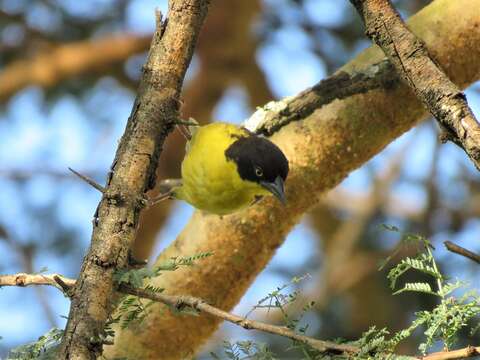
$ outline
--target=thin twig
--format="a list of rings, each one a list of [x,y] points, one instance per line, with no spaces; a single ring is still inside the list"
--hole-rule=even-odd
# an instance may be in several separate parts
[[[0,275],[0,288],[6,286],[17,286],[22,287],[34,285],[48,285],[53,286],[59,289],[63,292],[68,289],[74,286],[76,280],[67,278],[59,274],[37,274],[17,273],[19,274],[7,275]],[[59,283],[61,282],[65,287],[65,288]]]
[[[114,309],[114,274],[117,269],[128,268],[128,254],[137,234],[144,194],[155,187],[157,169],[164,142],[171,131],[178,116],[180,95],[184,77],[192,57],[197,38],[206,15],[210,0],[169,0],[168,23],[160,20],[160,12],[156,12],[157,26],[154,33],[146,62],[143,67],[138,90],[127,125],[119,143],[111,168],[111,173],[104,188],[87,181],[98,190],[102,189],[104,193],[96,212],[90,247],[84,259],[77,284],[71,297],[72,301],[64,335],[58,351],[58,360],[88,360],[95,359],[103,353],[102,340],[105,325]]]
[[[389,0],[350,0],[365,22],[366,34],[380,47],[396,69],[398,73],[437,120],[441,128],[445,133],[442,140],[450,140],[464,149],[476,167],[480,171],[480,126],[469,106],[465,96],[462,92],[449,78],[431,57],[424,43],[409,30]]]
[[[143,289],[136,288],[122,283],[118,288],[120,292],[145,298],[165,304],[179,310],[189,307],[200,312],[206,313],[232,323],[248,330],[253,329],[286,337],[307,344],[316,349],[323,352],[332,351],[330,352],[353,353],[360,351],[357,347],[348,345],[337,344],[332,342],[319,340],[303,335],[296,333],[285,327],[272,325],[257,321],[247,319],[227,312],[210,305],[201,299],[188,296],[177,296],[158,293]],[[61,283],[69,289],[75,286],[76,281],[58,274],[51,274],[47,275],[18,273],[13,275],[0,275],[0,287],[5,286],[51,285],[63,291],[65,290],[58,284]]]
[[[96,182],[92,179],[80,173],[69,167],[67,168],[74,174],[97,190],[103,194],[104,193],[106,189],[102,186]]]
[[[229,313],[208,304],[201,299],[189,296],[178,296],[159,293],[143,289],[135,288],[125,284],[120,284],[118,290],[124,293],[137,296],[159,302],[173,307],[179,310],[188,307],[200,312],[206,313],[232,323],[248,330],[253,329],[282,336],[308,345],[317,350],[322,352],[355,353],[359,351],[359,348],[349,345],[345,345],[327,341],[320,340],[296,333],[286,327],[272,325],[257,321],[246,319],[243,317]]]
[[[460,246],[449,241],[445,241],[444,244],[447,249],[451,252],[458,254],[467,258],[479,264],[480,264],[480,255],[477,254],[471,251]]]
[[[75,280],[65,278],[61,276],[55,274],[54,276],[53,274],[53,278],[63,291],[70,298],[72,294],[72,290],[75,283]]]
[[[163,294],[144,289],[136,288],[123,283],[119,285],[117,290],[123,293],[140,297],[163,303],[179,311],[188,307],[199,312],[205,313],[229,322],[248,330],[256,330],[288,338],[308,345],[321,352],[326,352],[350,354],[354,354],[360,351],[358,347],[350,345],[340,344],[328,341],[320,340],[296,333],[287,327],[272,325],[263,322],[252,320],[227,312],[208,304],[202,299],[190,296],[180,296]],[[71,289],[75,286],[76,280],[68,278],[58,274],[47,274],[49,275],[20,273],[11,275],[0,275],[0,287],[5,286],[18,286],[22,287],[32,285],[48,285],[53,286],[63,291]],[[480,347],[469,346],[462,349],[450,351],[441,351],[417,358],[421,360],[451,360],[468,358],[480,355]],[[64,285],[59,286],[60,283]]]
[[[480,347],[469,346],[462,349],[450,351],[444,351],[432,353],[418,359],[425,360],[449,360],[462,359],[474,357],[480,355]]]

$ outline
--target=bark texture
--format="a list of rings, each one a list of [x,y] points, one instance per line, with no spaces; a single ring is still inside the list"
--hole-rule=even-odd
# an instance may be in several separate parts
[[[250,104],[252,108],[264,104],[273,98],[270,92],[264,76],[255,60],[256,45],[253,34],[244,30],[246,26],[252,26],[260,10],[259,0],[240,0],[226,1],[216,0],[211,6],[196,47],[196,58],[198,62],[198,70],[195,75],[186,85],[185,89],[182,93],[183,104],[181,108],[181,116],[186,119],[193,117],[202,124],[210,123],[212,111],[226,90],[231,86],[245,87],[250,98]],[[170,213],[172,202],[163,202],[142,212],[138,234],[134,246],[134,254],[139,259],[144,259],[150,256],[158,235]],[[160,163],[156,173],[159,178],[180,178],[180,165],[184,156],[185,138],[176,130],[166,140]],[[235,13],[234,17],[226,16],[231,13]],[[159,195],[155,191],[152,196]]]
[[[439,123],[446,135],[445,140],[450,140],[462,147],[480,171],[480,127],[466,100],[465,96],[461,91],[447,76],[431,57],[424,43],[411,32],[403,22],[399,14],[388,0],[351,0],[364,20],[367,34],[375,43],[381,47],[385,54],[394,65],[396,70]]]
[[[115,270],[127,267],[129,250],[135,237],[139,216],[142,206],[144,193],[155,186],[155,173],[164,140],[173,127],[178,112],[180,92],[186,70],[190,62],[197,37],[207,11],[209,0],[172,0],[169,5],[168,22],[163,27],[158,14],[157,29],[152,40],[150,54],[144,67],[139,89],[127,126],[118,148],[104,194],[98,208],[92,236],[91,246],[84,260],[78,280],[73,293],[69,318],[58,356],[59,359],[96,359],[102,352],[103,328],[113,308],[113,277]]]
[[[160,263],[173,256],[186,255],[212,250],[216,254],[206,259],[196,266],[161,275],[153,284],[166,289],[166,293],[199,297],[222,309],[229,310],[235,305],[258,274],[267,264],[288,233],[306,211],[316,204],[322,193],[334,187],[352,171],[362,165],[396,138],[427,116],[426,110],[407,86],[397,84],[387,90],[381,89],[335,101],[323,107],[304,120],[297,119],[275,132],[271,138],[285,152],[291,163],[291,172],[286,185],[288,204],[285,208],[270,199],[265,199],[259,204],[241,213],[223,217],[195,213],[183,231],[174,242],[159,258]],[[409,26],[427,45],[431,53],[451,79],[459,86],[463,88],[480,77],[480,12],[480,0],[436,0],[409,20]],[[219,325],[218,320],[208,316],[190,317],[173,315],[162,305],[155,305],[141,327],[122,331],[118,330],[114,345],[106,348],[109,356],[124,356],[134,359],[182,359],[197,351]],[[376,71],[371,65],[381,63],[384,55],[379,48],[373,46],[341,69],[349,74]],[[263,117],[272,112],[278,112],[286,106],[284,101],[264,111]]]

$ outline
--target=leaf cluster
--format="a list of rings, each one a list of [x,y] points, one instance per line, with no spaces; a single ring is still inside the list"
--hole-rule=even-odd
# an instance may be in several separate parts
[[[194,265],[199,261],[213,255],[213,252],[204,252],[186,257],[171,257],[168,261],[153,268],[146,268],[126,270],[120,270],[115,273],[114,279],[117,284],[126,284],[138,288],[142,288],[157,293],[163,292],[165,289],[149,284],[144,285],[145,280],[160,276],[162,271],[175,271],[181,267]],[[142,299],[136,296],[129,295],[125,297],[119,305],[117,313],[108,321],[104,330],[106,335],[113,338],[114,334],[113,325],[120,324],[121,328],[125,329],[134,324],[138,325],[141,324],[148,314],[148,309],[156,302]]]
[[[213,352],[210,353],[211,357],[216,360],[224,359],[237,360],[245,360],[249,359],[256,360],[275,360],[274,354],[270,350],[267,345],[261,343],[257,343],[252,341],[240,341],[233,343],[228,342],[230,341],[224,341],[223,348],[224,356],[221,357]]]
[[[394,295],[410,292],[422,293],[434,296],[439,299],[439,303],[431,311],[420,311],[415,313],[415,318],[409,328],[397,332],[387,343],[392,350],[396,347],[398,343],[410,336],[421,325],[424,329],[425,340],[420,343],[419,350],[425,354],[430,347],[437,341],[441,341],[445,350],[451,349],[456,343],[459,331],[468,326],[469,322],[480,313],[480,298],[475,291],[469,291],[459,297],[451,295],[456,289],[467,289],[467,284],[460,281],[450,281],[443,276],[439,269],[432,252],[433,247],[423,236],[407,234],[408,238],[418,241],[422,248],[416,256],[403,259],[389,271],[387,277]],[[432,286],[429,282],[407,282],[400,289],[396,290],[398,280],[409,271],[414,271],[425,275],[430,278],[435,285]]]
[[[480,296],[474,291],[465,291],[468,287],[466,283],[459,281],[450,281],[440,271],[432,252],[434,248],[427,239],[420,235],[406,233],[402,234],[401,245],[393,254],[386,259],[380,269],[384,268],[400,251],[404,246],[412,247],[416,250],[414,255],[403,258],[388,271],[387,278],[394,295],[404,294],[413,292],[435,297],[438,301],[437,305],[431,310],[424,310],[416,312],[410,326],[393,334],[386,328],[379,329],[373,326],[363,334],[360,339],[347,343],[358,347],[360,351],[355,355],[343,354],[320,353],[306,345],[294,341],[289,349],[298,349],[305,359],[341,360],[340,359],[398,360],[417,359],[409,356],[401,356],[394,353],[399,343],[412,336],[419,328],[423,328],[423,339],[417,348],[424,354],[437,342],[441,342],[445,350],[452,349],[457,340],[459,331],[469,326],[472,320],[480,315]],[[311,303],[304,308],[300,318],[291,318],[288,313],[287,305],[295,301],[299,295],[298,291],[286,294],[285,290],[292,284],[287,284],[278,288],[259,301],[247,315],[259,308],[275,308],[281,311],[285,325],[289,328],[300,333],[305,334],[309,324],[300,327],[299,323],[304,314],[315,304]],[[224,352],[229,359],[239,360],[247,358],[256,359],[263,359],[264,353],[268,354],[267,359],[274,359],[273,355],[264,344],[254,344],[248,342],[249,346],[245,348],[243,342],[230,343],[224,342]],[[426,277],[427,281],[406,282],[399,286],[405,276],[409,272],[421,274]],[[386,230],[400,233],[399,229],[393,226],[383,225]],[[241,349],[268,349],[252,354]],[[459,296],[453,296],[454,291],[464,289],[464,294]],[[478,329],[480,325],[471,329],[471,334]],[[341,338],[336,343],[346,343]]]
[[[20,346],[14,349],[12,349],[8,355],[7,360],[47,360],[54,359],[56,349],[60,343],[61,339],[63,335],[63,330],[57,328],[53,328],[45,334],[39,337],[37,341],[35,342]]]
[[[294,317],[289,313],[289,306],[297,301],[300,291],[291,288],[310,277],[309,273],[302,276],[292,278],[290,282],[278,287],[259,300],[245,316],[245,318],[249,317],[253,312],[259,309],[267,309],[267,311],[275,309],[281,313],[283,325],[289,329],[303,335],[307,333],[309,325],[301,323],[305,314],[311,310],[316,303],[312,301],[302,306],[300,314]],[[255,359],[267,360],[276,358],[266,344],[254,342],[250,341],[238,341],[236,342],[224,341],[223,346],[223,356],[222,357],[212,352],[211,355],[214,359],[226,358],[234,360]],[[307,359],[316,359],[319,354],[318,351],[306,344],[298,341],[292,340],[290,345],[287,351],[296,350],[302,354]]]

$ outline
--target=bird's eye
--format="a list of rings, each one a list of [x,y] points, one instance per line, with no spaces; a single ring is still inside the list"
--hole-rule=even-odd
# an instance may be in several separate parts
[[[260,167],[256,166],[258,167],[255,167],[255,173],[257,177],[262,177],[263,175],[263,171]]]

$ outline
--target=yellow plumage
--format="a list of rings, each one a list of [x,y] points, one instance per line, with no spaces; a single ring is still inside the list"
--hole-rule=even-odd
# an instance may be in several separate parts
[[[252,136],[248,131],[232,124],[222,123],[213,123],[197,128],[187,146],[187,152],[182,164],[182,186],[175,189],[173,193],[175,198],[182,199],[199,209],[221,215],[228,214],[246,207],[253,203],[257,197],[270,193],[258,183],[241,179],[237,169],[237,164],[226,157],[226,149],[241,137]]]

